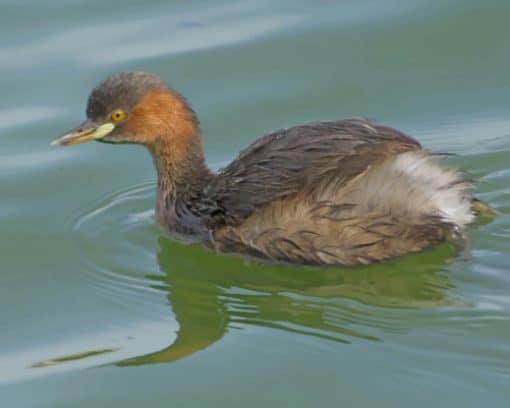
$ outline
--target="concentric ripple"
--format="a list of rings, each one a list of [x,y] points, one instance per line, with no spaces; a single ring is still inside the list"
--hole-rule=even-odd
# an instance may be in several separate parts
[[[147,225],[152,224],[153,214],[152,205],[145,209],[140,209],[140,201],[144,204],[150,202],[154,194],[155,182],[150,181],[130,186],[115,192],[102,199],[80,213],[72,219],[72,226],[74,230],[87,231],[87,226],[92,226],[89,230],[97,230],[97,226],[100,226],[113,220],[118,221],[118,217],[125,217],[121,225],[129,229],[142,225]],[[140,211],[134,211],[135,207]]]

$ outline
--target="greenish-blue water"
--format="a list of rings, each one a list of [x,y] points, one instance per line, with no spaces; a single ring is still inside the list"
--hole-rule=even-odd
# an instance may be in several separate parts
[[[176,2],[157,1],[116,3],[51,0],[43,2],[4,1],[0,5],[0,249],[0,395],[1,407],[156,407],[251,406],[507,407],[510,396],[510,221],[510,63],[510,3],[503,0],[400,0]],[[431,150],[457,154],[446,161],[476,180],[477,195],[503,214],[490,223],[469,228],[466,248],[459,253],[447,245],[391,262],[364,268],[323,270],[262,265],[169,241],[155,226],[153,212],[155,175],[148,155],[142,148],[91,143],[61,150],[48,145],[53,138],[84,119],[84,105],[90,88],[110,73],[138,68],[158,73],[191,101],[201,119],[208,162],[214,169],[223,166],[250,142],[270,130],[316,120],[364,116],[412,134]]]

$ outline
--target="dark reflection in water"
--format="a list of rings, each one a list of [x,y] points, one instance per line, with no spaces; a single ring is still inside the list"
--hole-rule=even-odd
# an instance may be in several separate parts
[[[424,308],[451,305],[455,301],[447,296],[449,285],[446,277],[440,271],[445,267],[445,262],[455,251],[453,245],[446,244],[423,253],[402,258],[397,261],[366,267],[345,269],[337,268],[322,269],[293,267],[280,265],[262,265],[231,256],[213,254],[198,246],[186,246],[161,237],[159,243],[158,262],[163,275],[154,275],[147,277],[154,282],[152,286],[168,291],[168,300],[180,326],[175,342],[163,350],[119,362],[120,366],[168,362],[183,358],[203,349],[220,340],[229,329],[249,325],[256,325],[320,337],[342,343],[348,343],[354,338],[376,341],[381,339],[369,333],[377,329],[394,329],[380,308]]]

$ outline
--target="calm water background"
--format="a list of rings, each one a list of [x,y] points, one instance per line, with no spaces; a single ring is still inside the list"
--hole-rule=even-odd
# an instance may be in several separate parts
[[[458,0],[260,1],[162,1],[114,3],[53,0],[40,2],[2,0],[0,7],[0,401],[1,407],[139,407],[268,406],[507,407],[510,396],[510,218],[510,125],[510,1]],[[397,127],[417,137],[428,149],[459,154],[447,160],[477,180],[477,195],[504,213],[491,223],[470,228],[468,246],[459,255],[447,245],[393,262],[365,268],[321,270],[260,265],[166,240],[153,223],[154,173],[148,154],[138,147],[89,144],[66,149],[49,147],[52,138],[84,119],[84,105],[90,88],[111,72],[138,68],[157,72],[188,97],[201,117],[208,163],[217,169],[233,158],[240,149],[267,131],[313,120],[363,116]]]

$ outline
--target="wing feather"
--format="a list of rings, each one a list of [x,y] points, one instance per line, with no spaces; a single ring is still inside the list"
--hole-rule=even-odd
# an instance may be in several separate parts
[[[420,144],[412,138],[394,129],[375,125],[365,119],[350,119],[338,121],[313,123],[276,131],[261,138],[247,148],[215,178],[207,188],[208,205],[214,202],[214,215],[209,217],[208,226],[213,228],[225,223],[233,225],[239,224],[258,208],[274,200],[298,193],[308,191],[312,193],[315,186],[328,180],[341,186],[379,160],[407,151],[421,149]]]

